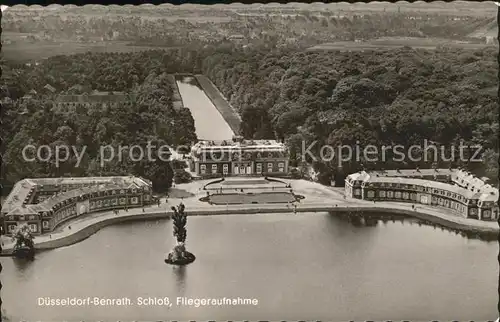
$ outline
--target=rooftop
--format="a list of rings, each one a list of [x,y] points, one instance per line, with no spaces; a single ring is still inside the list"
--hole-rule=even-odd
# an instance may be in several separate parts
[[[419,185],[448,191],[459,194],[467,198],[478,199],[482,201],[498,201],[499,195],[499,190],[468,172],[460,169],[406,169],[404,170],[372,171],[368,172],[364,171],[359,172],[348,175],[347,178],[354,180],[365,182],[377,182],[396,183],[412,185]],[[450,183],[445,183],[432,180],[424,180],[429,177],[435,177],[450,176]]]
[[[128,186],[125,186],[113,184],[103,184],[99,185],[74,189],[54,195],[39,204],[32,206],[39,206],[43,208],[41,209],[49,210],[59,203],[65,200],[89,193],[97,192],[99,191],[111,189],[121,189],[128,188]]]
[[[2,213],[9,213],[17,208],[19,212],[27,211],[33,206],[40,206],[45,202],[35,205],[29,205],[37,189],[43,189],[44,186],[55,186],[59,187],[65,185],[71,186],[74,185],[91,185],[95,187],[97,185],[112,185],[120,187],[127,187],[132,186],[134,187],[151,186],[151,181],[138,177],[130,176],[119,176],[115,177],[72,177],[50,178],[38,178],[24,179],[16,183],[11,191],[2,205]],[[69,192],[81,189],[80,188],[76,188],[68,191]],[[83,189],[87,187],[82,187]]]
[[[435,189],[439,189],[459,194],[467,198],[472,198],[476,193],[458,186],[440,182],[429,180],[411,178],[395,177],[384,177],[370,176],[364,180],[364,182],[375,183],[396,183],[410,185],[414,185],[423,186]]]
[[[56,89],[52,86],[50,84],[46,84],[44,87],[44,89],[46,89],[51,92],[53,93],[56,92]]]
[[[55,101],[62,103],[66,102],[77,103],[95,103],[116,102],[120,102],[125,101],[131,98],[132,96],[126,93],[122,92],[101,92],[95,91],[89,94],[73,95],[59,95]]]
[[[396,170],[375,171],[371,171],[368,173],[378,174],[376,175],[387,177],[413,177],[436,176],[447,176],[447,175],[451,176],[461,170],[453,169],[400,169]]]
[[[199,149],[206,150],[216,149],[219,150],[227,150],[244,148],[246,150],[261,150],[282,149],[286,148],[284,144],[275,140],[244,140],[240,141],[226,140],[221,140],[219,141],[200,141],[192,147],[195,150]]]
[[[452,177],[452,180],[459,185],[468,189],[481,190],[491,188],[493,187],[484,181],[470,173],[466,171],[460,170],[461,171],[457,171]]]

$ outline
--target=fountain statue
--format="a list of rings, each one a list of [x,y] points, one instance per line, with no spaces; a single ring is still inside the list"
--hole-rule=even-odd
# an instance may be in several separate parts
[[[172,217],[173,223],[173,234],[176,239],[176,244],[165,260],[166,263],[174,265],[185,265],[191,263],[195,260],[195,256],[191,253],[186,250],[185,243],[187,235],[186,225],[187,221],[187,215],[185,212],[185,206],[181,202],[177,208],[172,206],[171,208],[174,213]]]
[[[34,246],[33,237],[31,230],[27,224],[23,224],[18,226],[12,237],[16,242],[13,249],[12,256],[19,258],[34,259],[35,250]]]

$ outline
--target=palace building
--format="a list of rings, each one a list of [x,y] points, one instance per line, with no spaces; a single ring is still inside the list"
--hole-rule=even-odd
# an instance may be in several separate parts
[[[76,95],[58,95],[53,106],[58,107],[56,108],[67,110],[73,108],[87,108],[93,105],[115,107],[119,104],[126,106],[130,106],[134,99],[133,95],[122,92],[104,92],[94,91],[94,92]]]
[[[345,181],[345,192],[346,196],[354,198],[375,201],[388,201],[417,203],[447,208],[456,214],[465,218],[473,218],[483,220],[497,220],[499,216],[499,208],[498,204],[499,190],[480,179],[465,171],[457,169],[417,169],[415,170],[397,170],[368,172],[364,171],[348,175]]]
[[[25,179],[17,182],[2,206],[1,213],[1,218],[3,232],[9,235],[20,225],[27,223],[33,233],[37,235],[50,232],[61,223],[86,213],[125,208],[139,207],[153,202],[151,182],[142,178],[130,176],[131,177],[97,177],[51,178],[41,178]]]
[[[191,150],[190,165],[190,171],[201,177],[238,176],[265,175],[271,175],[276,176],[288,174],[288,165],[289,159],[287,150],[284,144],[274,140],[246,140],[236,137],[232,140],[224,141],[201,141],[194,145]]]

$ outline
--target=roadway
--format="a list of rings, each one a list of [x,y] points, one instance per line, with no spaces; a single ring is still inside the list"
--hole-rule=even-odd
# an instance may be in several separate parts
[[[121,209],[118,214],[110,211],[88,214],[63,224],[50,234],[35,237],[35,248],[40,249],[50,249],[69,245],[81,241],[107,225],[125,221],[138,220],[157,220],[170,217],[172,213],[170,207],[183,202],[186,206],[187,213],[191,216],[208,215],[226,215],[288,213],[301,212],[328,212],[332,213],[350,211],[356,212],[360,211],[382,213],[405,214],[452,228],[474,232],[493,233],[499,233],[498,223],[464,218],[429,206],[417,205],[416,209],[412,209],[412,204],[389,202],[371,202],[354,199],[348,199],[328,201],[319,201],[303,202],[292,204],[258,204],[236,205],[209,205],[201,202],[196,198],[188,198],[183,200],[177,199],[171,199],[167,202],[163,201],[160,206],[156,205],[140,208],[133,208],[126,211]],[[15,243],[3,236],[3,249],[10,250]]]

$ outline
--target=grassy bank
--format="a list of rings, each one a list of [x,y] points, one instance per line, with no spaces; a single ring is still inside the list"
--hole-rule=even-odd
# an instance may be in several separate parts
[[[174,75],[169,75],[168,77],[172,85],[173,95],[173,105],[175,110],[177,110],[185,108],[184,104],[182,100],[176,80]]]
[[[240,127],[241,119],[239,115],[226,100],[215,86],[209,79],[209,78],[203,75],[196,75],[195,77],[207,96],[212,102],[219,112],[223,117],[235,134],[240,134]]]

